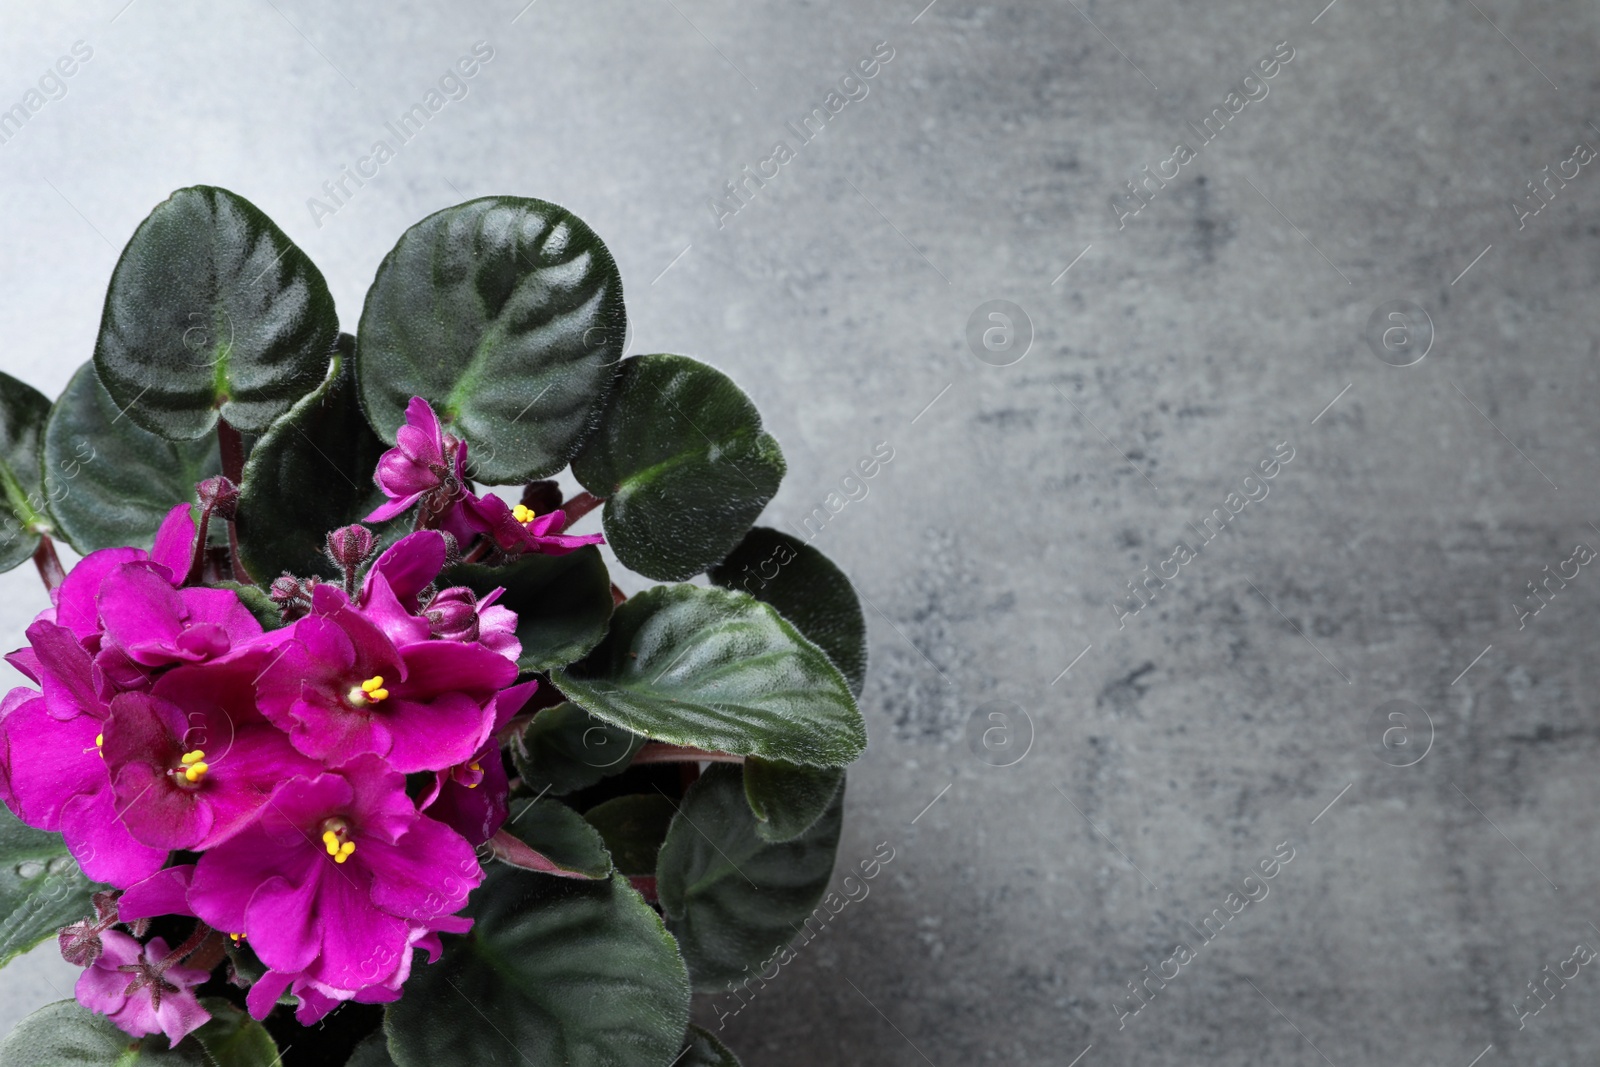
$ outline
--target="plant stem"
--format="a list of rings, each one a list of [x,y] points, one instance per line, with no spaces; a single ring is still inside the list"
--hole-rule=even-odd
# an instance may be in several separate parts
[[[745,760],[743,756],[657,742],[649,742],[640,749],[630,765],[634,766],[647,764],[670,763],[697,763],[702,761],[713,762],[741,763]]]
[[[41,578],[47,590],[52,592],[64,581],[65,573],[52,540],[48,535],[42,535],[38,546],[35,550],[32,557]]]
[[[219,418],[217,425],[217,435],[223,476],[227,478],[236,486],[241,486],[244,457],[243,441],[239,431],[224,419]]]
[[[584,490],[562,504],[561,509],[565,515],[564,531],[572,526],[591,511],[604,504],[603,500]]]

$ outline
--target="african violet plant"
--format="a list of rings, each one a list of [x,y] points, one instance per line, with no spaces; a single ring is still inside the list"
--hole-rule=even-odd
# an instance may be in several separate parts
[[[678,354],[624,357],[625,315],[619,271],[584,222],[549,202],[484,198],[433,214],[408,231],[380,266],[354,337],[340,334],[327,284],[306,256],[257,208],[223,189],[181,189],[138,227],[113,272],[95,352],[53,405],[28,385],[0,375],[0,565],[34,560],[51,596],[8,661],[31,680],[0,703],[0,862],[0,963],[56,933],[65,959],[83,968],[75,998],[36,1011],[0,1044],[0,1067],[115,1065],[697,1065],[736,1063],[714,1036],[689,1024],[691,991],[722,992],[787,944],[824,894],[840,832],[845,766],[863,751],[864,620],[848,580],[811,546],[752,523],[777,489],[785,462],[747,397],[721,372]],[[605,541],[623,565],[662,584],[629,598],[613,583],[596,543]],[[583,490],[566,501],[552,477],[568,466]],[[603,536],[568,529],[603,506]],[[54,537],[84,556],[64,574]],[[513,504],[481,486],[519,486]]]

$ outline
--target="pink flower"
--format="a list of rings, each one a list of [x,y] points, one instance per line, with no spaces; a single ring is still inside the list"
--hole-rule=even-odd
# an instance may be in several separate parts
[[[215,928],[246,934],[259,959],[281,976],[300,977],[327,989],[352,992],[386,981],[402,964],[418,928],[460,930],[468,920],[451,918],[483,878],[471,844],[442,824],[419,815],[404,791],[404,776],[365,754],[335,772],[291,780],[279,787],[257,821],[199,858],[187,900],[199,917]]]
[[[209,972],[166,961],[170,950],[159,936],[144,945],[121,931],[107,930],[99,934],[103,952],[79,978],[75,991],[78,1002],[87,1008],[104,1014],[122,1030],[135,1038],[162,1031],[174,1045],[211,1018],[201,1006],[192,989],[209,978]]]
[[[465,443],[445,434],[433,409],[424,398],[413,397],[406,407],[406,424],[397,429],[396,447],[383,453],[375,470],[374,481],[389,499],[362,521],[379,522],[393,518],[421,501],[430,514],[442,516],[465,490],[464,468],[467,450]]]
[[[586,545],[604,543],[603,535],[568,535],[561,532],[566,526],[565,513],[559,509],[539,516],[523,505],[510,506],[497,496],[490,494],[481,498],[471,497],[464,504],[468,523],[475,529],[492,538],[496,545],[504,551],[512,554],[527,552],[551,555],[564,555]]]
[[[498,693],[491,736],[469,760],[438,772],[433,787],[418,805],[428,816],[448,825],[475,846],[489,840],[504,823],[508,813],[509,784],[496,736],[536,692],[538,681],[529,681]]]
[[[399,646],[335,588],[323,584],[314,591],[313,614],[294,623],[293,634],[259,680],[258,705],[267,718],[284,731],[302,753],[336,766],[366,752],[384,756],[393,768],[404,773],[440,769],[469,758],[490,733],[494,693],[515,681],[516,664],[479,645],[431,640]]]

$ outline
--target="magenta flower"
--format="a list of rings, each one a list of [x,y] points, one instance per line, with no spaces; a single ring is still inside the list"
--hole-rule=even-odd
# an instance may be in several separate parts
[[[293,635],[259,679],[259,708],[306,755],[338,765],[367,752],[386,757],[391,767],[404,773],[444,768],[469,758],[487,737],[492,725],[492,697],[516,679],[516,664],[482,646],[431,640],[399,647],[373,622],[333,587],[322,585],[315,590],[313,614],[294,623]]]
[[[551,555],[564,555],[586,545],[604,543],[603,535],[568,535],[561,532],[566,526],[565,513],[559,509],[539,516],[523,505],[510,506],[497,496],[489,494],[480,498],[469,495],[463,506],[469,523],[476,530],[490,537],[501,550],[510,553],[530,552]]]
[[[79,977],[75,991],[78,1002],[87,1008],[104,1014],[123,1031],[136,1038],[162,1031],[173,1045],[210,1019],[192,990],[209,978],[209,972],[166,961],[170,950],[159,936],[144,945],[121,931],[107,930],[99,934],[104,951]]]
[[[475,846],[489,840],[502,826],[508,814],[509,783],[496,736],[522,708],[537,689],[538,681],[529,681],[498,693],[491,736],[469,760],[438,772],[433,787],[418,805],[428,816],[448,825]]]
[[[98,603],[101,583],[115,570],[124,564],[147,561],[164,571],[173,587],[183,582],[191,562],[196,531],[188,504],[178,504],[170,510],[157,532],[151,553],[135,548],[108,548],[91,553],[77,564],[53,593],[56,607],[40,616],[68,628],[81,640],[88,642],[101,634]]]
[[[395,517],[426,498],[425,508],[432,514],[443,514],[465,489],[464,469],[466,454],[465,443],[445,434],[431,406],[422,397],[413,397],[406,408],[406,424],[397,429],[396,447],[387,451],[380,457],[374,476],[375,482],[389,499],[362,521],[379,522]]]
[[[460,929],[463,920],[449,920],[483,878],[471,845],[450,829],[418,814],[404,790],[404,777],[375,756],[363,755],[335,772],[290,780],[279,787],[257,821],[199,858],[187,900],[201,919],[217,929],[246,934],[259,959],[282,976],[301,977],[328,989],[353,992],[390,978],[400,966],[417,927]]]
[[[218,659],[263,634],[261,625],[231,590],[207,588],[175,589],[155,563],[129,563],[112,570],[100,584],[98,598],[100,618],[104,626],[104,641],[139,666],[156,667]]]
[[[91,879],[125,887],[154,874],[166,862],[167,850],[146,845],[134,838],[119,811],[100,746],[103,739],[103,721],[88,713],[63,722],[50,715],[42,698],[32,689],[16,688],[0,702],[0,797],[22,822],[42,830],[61,832],[72,855]]]
[[[251,680],[258,667],[250,662],[241,668],[226,666],[181,667],[161,676],[149,694],[128,692],[114,698],[101,749],[111,775],[113,793],[125,826],[138,840],[157,848],[198,850],[213,847],[239,831],[269,799],[275,787],[292,776],[316,774],[320,766],[298,753],[284,734],[265,720],[255,709]]]

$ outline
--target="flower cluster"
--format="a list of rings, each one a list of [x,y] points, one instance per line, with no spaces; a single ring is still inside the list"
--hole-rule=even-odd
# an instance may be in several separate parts
[[[437,957],[440,932],[465,933],[472,921],[457,915],[483,877],[475,851],[505,820],[508,784],[496,737],[531,696],[537,682],[518,683],[516,616],[487,596],[436,582],[460,545],[488,538],[502,551],[568,551],[595,538],[564,538],[559,511],[550,523],[522,520],[496,497],[472,495],[462,477],[465,446],[444,436],[430,408],[417,399],[397,447],[382,457],[376,478],[391,501],[373,516],[386,519],[420,502],[422,527],[395,542],[355,578],[375,549],[371,532],[357,525],[329,534],[329,555],[347,571],[344,585],[285,578],[297,597],[290,625],[266,630],[234,589],[196,585],[205,535],[182,504],[169,512],[151,551],[113,547],[89,554],[66,577],[9,661],[38,686],[13,689],[0,704],[0,797],[27,825],[58,832],[87,875],[122,892],[97,896],[99,918],[62,931],[63,954],[86,969],[77,998],[136,1036],[161,1030],[175,1042],[208,1018],[192,990],[210,971],[185,965],[245,942],[267,970],[248,990],[249,1011],[262,1019],[286,993],[298,999],[298,1019],[309,1025],[342,1001],[385,1002],[397,999],[418,948]],[[196,918],[195,935],[176,951],[157,938],[141,945],[146,920],[164,915]]]

